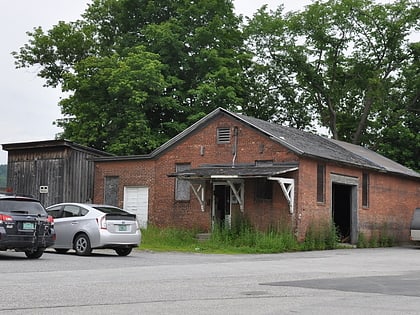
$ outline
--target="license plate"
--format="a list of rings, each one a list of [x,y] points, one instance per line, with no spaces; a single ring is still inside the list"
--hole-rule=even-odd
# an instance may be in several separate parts
[[[35,228],[35,224],[31,222],[24,222],[23,225],[23,229],[26,230],[33,230]]]
[[[119,225],[118,227],[118,231],[123,232],[128,230],[127,227],[127,225]]]

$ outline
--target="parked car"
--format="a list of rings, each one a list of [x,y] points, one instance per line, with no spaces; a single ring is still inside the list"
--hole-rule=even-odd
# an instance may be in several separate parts
[[[58,253],[66,253],[69,249],[74,249],[77,255],[85,256],[90,255],[93,249],[114,249],[117,254],[121,256],[126,256],[130,254],[133,248],[138,247],[141,241],[141,232],[135,215],[116,207],[108,205],[73,203],[60,203],[47,208],[47,213],[53,217],[57,236],[54,248]]]
[[[415,242],[419,242],[420,240],[420,208],[416,208],[414,211],[410,227],[410,239]]]
[[[0,193],[0,251],[12,250],[19,252],[24,252],[27,257],[31,259],[35,259],[40,258],[43,254],[45,249],[54,245],[55,235],[53,218],[47,214],[46,210],[40,202],[40,201],[31,197],[21,196],[8,193]]]

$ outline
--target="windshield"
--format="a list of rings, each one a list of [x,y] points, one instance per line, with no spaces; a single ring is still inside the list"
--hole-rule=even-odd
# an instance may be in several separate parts
[[[20,199],[22,200],[0,200],[0,212],[3,213],[26,214],[37,215],[46,215],[46,212],[42,205],[38,202],[31,200],[24,200]]]

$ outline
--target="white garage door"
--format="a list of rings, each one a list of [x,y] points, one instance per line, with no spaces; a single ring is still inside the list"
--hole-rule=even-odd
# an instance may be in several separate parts
[[[138,222],[142,228],[146,228],[148,219],[148,187],[129,187],[125,186],[124,189],[124,209],[128,211],[137,215]]]

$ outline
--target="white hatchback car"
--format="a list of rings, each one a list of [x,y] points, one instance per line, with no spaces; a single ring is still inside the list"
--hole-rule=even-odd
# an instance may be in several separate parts
[[[116,207],[108,205],[73,203],[61,203],[47,207],[47,213],[54,218],[56,237],[54,248],[58,253],[66,253],[69,249],[74,249],[77,255],[90,255],[93,249],[114,249],[119,256],[126,256],[130,254],[133,248],[138,247],[141,241],[141,232],[135,215]]]

